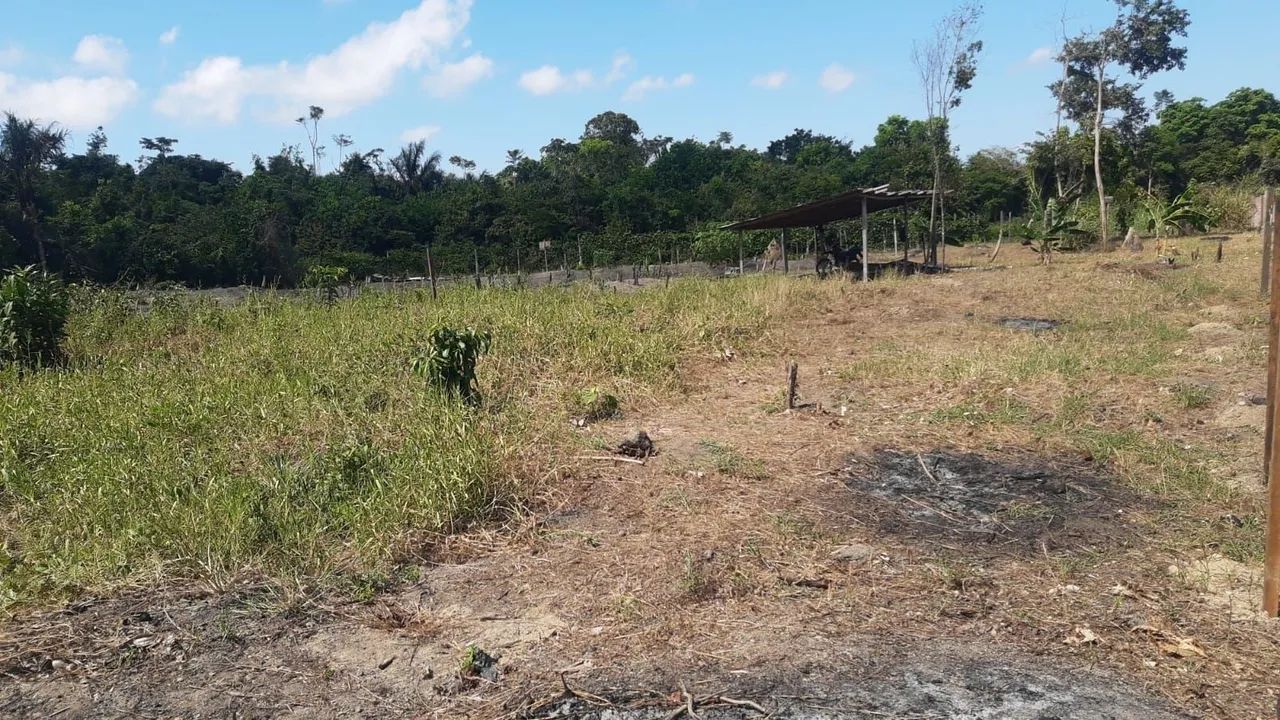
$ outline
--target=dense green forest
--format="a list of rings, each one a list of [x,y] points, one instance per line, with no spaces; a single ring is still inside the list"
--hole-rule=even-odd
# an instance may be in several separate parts
[[[77,153],[59,128],[8,115],[0,132],[0,267],[41,264],[67,277],[107,283],[173,281],[202,286],[266,282],[295,284],[311,265],[340,265],[356,274],[423,275],[426,247],[431,246],[437,273],[468,272],[476,260],[485,271],[543,268],[539,241],[551,240],[551,264],[594,265],[655,261],[672,255],[727,261],[734,251],[718,225],[859,186],[931,187],[933,169],[929,141],[932,126],[945,138],[945,124],[893,115],[880,124],[873,141],[861,147],[835,137],[799,129],[759,150],[735,144],[728,131],[709,142],[647,134],[627,115],[608,111],[588,120],[578,139],[551,139],[535,158],[513,149],[501,172],[476,172],[474,163],[454,155],[448,163],[421,142],[394,151],[353,152],[351,138],[335,134],[334,172],[316,173],[323,109],[313,108],[307,123],[310,146],[287,146],[273,155],[257,158],[246,175],[225,162],[175,151],[181,142],[165,137],[141,139],[142,158],[124,163],[100,127]],[[1199,98],[1178,101],[1158,92],[1154,112],[1127,113],[1126,121],[1104,129],[1102,152],[1106,194],[1115,198],[1110,232],[1143,225],[1144,207],[1186,193],[1219,228],[1238,228],[1248,221],[1247,197],[1261,184],[1280,182],[1280,101],[1267,90],[1241,88],[1215,104]],[[1096,220],[1092,135],[1077,122],[1020,147],[983,150],[964,159],[948,152],[942,167],[950,195],[946,224],[950,243],[988,239],[1001,213],[1028,219],[1052,202],[1072,203],[1083,227]],[[928,208],[909,217],[910,238],[928,231]],[[751,237],[754,252],[769,237]]]

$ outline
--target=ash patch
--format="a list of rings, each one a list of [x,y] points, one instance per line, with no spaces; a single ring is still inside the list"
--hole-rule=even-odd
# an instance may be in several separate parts
[[[999,319],[996,323],[1006,328],[1023,331],[1034,332],[1042,332],[1056,329],[1063,324],[1063,321],[1042,318],[1020,317],[1005,317]]]
[[[841,720],[882,718],[1048,720],[1070,718],[1120,720],[1181,720],[1187,717],[1158,698],[1145,694],[1120,678],[1069,661],[1032,657],[1008,648],[1002,650],[937,640],[924,643],[903,640],[894,648],[850,646],[827,648],[827,656],[842,662],[802,661],[801,667],[765,667],[753,680],[710,678],[701,686],[725,688],[725,694],[753,701],[779,720]],[[615,700],[615,708],[602,709],[580,699],[555,699],[527,716],[589,720],[661,720],[688,715],[680,711],[677,694],[657,701],[652,693],[630,693],[633,701],[599,687],[593,691]],[[706,720],[743,720],[764,716],[748,708],[695,702],[696,715]]]
[[[872,501],[855,503],[862,513],[869,514],[882,533],[990,545],[1002,551],[1034,553],[1049,549],[1081,549],[1122,543],[1136,532],[1133,510],[1137,499],[1087,463],[1053,462],[1028,453],[1001,457],[941,450],[919,453],[880,450],[867,459],[854,459],[844,471],[844,482],[854,493]]]

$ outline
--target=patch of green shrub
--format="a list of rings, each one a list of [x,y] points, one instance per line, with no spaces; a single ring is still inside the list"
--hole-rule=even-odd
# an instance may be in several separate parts
[[[412,368],[415,373],[426,377],[448,395],[461,398],[466,404],[478,404],[480,397],[476,383],[476,363],[479,357],[491,348],[491,334],[468,327],[458,330],[447,327],[436,327],[430,334],[426,344],[419,348],[412,362]]]
[[[0,282],[0,366],[13,363],[28,368],[57,364],[63,358],[62,344],[70,311],[70,297],[62,282],[53,276],[30,267],[11,270]]]

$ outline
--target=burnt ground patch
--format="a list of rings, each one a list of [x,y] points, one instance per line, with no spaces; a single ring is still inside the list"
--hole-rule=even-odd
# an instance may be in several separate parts
[[[866,457],[853,457],[840,474],[852,496],[854,510],[881,533],[935,541],[943,544],[964,543],[967,552],[985,546],[996,552],[1028,554],[1058,549],[1081,550],[1124,545],[1139,531],[1142,501],[1092,464],[1063,458],[1049,459],[1029,453],[984,454],[946,450],[916,452],[881,449]]]
[[[997,324],[1009,329],[1033,332],[1041,332],[1055,329],[1062,325],[1063,321],[1053,319],[1025,317],[1004,317],[997,320]]]
[[[744,720],[767,716],[755,709],[722,701],[726,697],[753,701],[771,717],[789,720],[839,720],[887,718],[1049,720],[1068,718],[1098,720],[1180,720],[1186,716],[1120,678],[1074,660],[1035,657],[1009,648],[993,649],[980,643],[876,637],[863,644],[860,638],[846,638],[818,648],[801,638],[792,639],[797,657],[760,667],[751,676],[707,677],[700,671],[676,666],[633,671],[592,687],[595,702],[563,696],[526,708],[525,717],[588,720],[661,720],[692,715],[678,711],[686,700],[679,691],[664,696],[660,689],[687,687],[697,716],[709,720]],[[642,691],[626,688],[638,678],[647,678],[655,687]],[[599,707],[602,698],[609,698],[613,707]]]

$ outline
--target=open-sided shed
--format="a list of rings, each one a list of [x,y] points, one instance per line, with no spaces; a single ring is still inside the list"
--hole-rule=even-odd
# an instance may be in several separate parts
[[[933,190],[890,190],[887,184],[874,187],[857,188],[832,196],[757,217],[723,225],[723,229],[739,231],[777,229],[785,230],[800,227],[819,227],[836,221],[860,217],[862,222],[862,276],[865,281],[868,277],[867,245],[868,241],[868,215],[873,213],[931,199]],[[743,263],[740,250],[740,272]],[[784,256],[786,250],[784,238]]]

